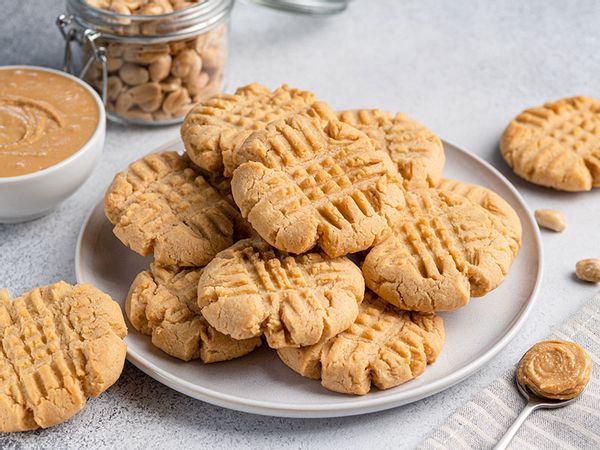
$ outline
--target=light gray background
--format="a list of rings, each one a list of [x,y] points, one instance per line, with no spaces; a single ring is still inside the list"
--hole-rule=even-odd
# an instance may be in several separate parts
[[[411,114],[447,140],[479,155],[503,171],[522,193],[531,208],[550,207],[561,209],[569,218],[569,226],[563,234],[543,233],[546,269],[543,288],[528,323],[514,341],[484,369],[463,383],[418,403],[376,414],[331,420],[295,420],[255,416],[222,409],[186,397],[168,389],[128,364],[118,383],[67,423],[45,431],[0,436],[0,447],[113,448],[179,447],[216,448],[249,447],[280,448],[384,448],[413,447],[449,414],[516,361],[533,342],[544,337],[599,289],[576,280],[572,273],[576,261],[585,257],[600,257],[600,191],[577,194],[558,193],[527,184],[512,176],[498,154],[497,141],[506,123],[523,108],[565,96],[579,94],[600,96],[600,3],[596,1],[473,1],[465,2],[377,0],[355,0],[346,13],[330,18],[308,18],[238,3],[234,12],[228,89],[257,80],[274,88],[282,82],[312,90],[336,108],[377,107]],[[84,217],[116,173],[128,162],[178,135],[177,127],[155,129],[109,126],[104,158],[88,182],[56,212],[42,219],[19,225],[0,225],[0,283],[16,295],[30,288],[63,279],[75,283],[73,262],[76,237]],[[62,0],[0,0],[0,64],[35,64],[60,67],[63,44],[53,24],[56,15],[64,10]]]

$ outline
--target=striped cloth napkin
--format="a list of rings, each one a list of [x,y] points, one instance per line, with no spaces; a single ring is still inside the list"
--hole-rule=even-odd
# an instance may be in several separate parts
[[[525,422],[510,445],[509,449],[600,449],[600,294],[598,294],[557,330],[552,334],[551,338],[577,342],[588,351],[593,361],[593,371],[590,383],[581,398],[572,404],[560,409],[535,411]],[[433,432],[417,447],[421,450],[440,449],[492,449],[517,416],[525,404],[525,400],[519,395],[514,383],[514,368],[473,397],[471,401],[452,414],[443,425]]]

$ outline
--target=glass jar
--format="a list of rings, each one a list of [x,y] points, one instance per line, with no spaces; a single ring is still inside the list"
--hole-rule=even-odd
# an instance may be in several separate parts
[[[58,17],[57,23],[66,41],[64,70],[71,72],[78,70],[78,75],[98,90],[105,103],[108,118],[118,122],[155,125],[180,123],[192,106],[222,91],[227,63],[229,17],[234,0],[205,0],[184,9],[164,14],[144,15],[118,13],[92,6],[86,0],[67,0],[67,13]],[[71,48],[74,42],[79,44],[79,49]]]

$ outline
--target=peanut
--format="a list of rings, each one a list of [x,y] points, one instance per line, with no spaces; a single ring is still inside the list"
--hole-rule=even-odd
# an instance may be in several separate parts
[[[132,86],[142,84],[148,82],[149,78],[148,70],[140,66],[130,63],[126,63],[120,68],[118,73],[121,79],[127,84]]]
[[[164,112],[165,111],[159,110],[161,111],[157,111],[152,114],[154,120],[157,121],[165,121],[171,119],[172,117],[171,115]]]
[[[188,91],[190,95],[194,96],[200,93],[204,87],[206,87],[209,83],[210,79],[209,75],[205,72],[200,72],[196,74],[189,77],[185,86]]]
[[[557,210],[549,209],[537,209],[534,214],[537,222],[540,227],[546,228],[556,232],[562,232],[566,227],[566,219],[563,213]]]
[[[225,58],[222,49],[217,47],[211,47],[202,52],[202,60],[205,70],[209,71],[214,71],[223,67]]]
[[[107,90],[108,100],[114,101],[117,99],[123,88],[123,82],[119,77],[115,76],[110,76],[107,80]]]
[[[169,54],[169,45],[153,45],[155,46],[143,47],[130,47],[124,50],[123,55],[123,59],[128,62],[145,65],[150,64],[161,58],[164,54]]]
[[[129,92],[132,98],[132,103],[139,106],[144,105],[149,105],[153,104],[158,100],[162,100],[162,95],[160,86],[156,83],[151,82],[136,86],[130,89]]]
[[[113,0],[113,2],[117,1],[121,2],[127,6],[132,12],[140,8],[145,2],[145,0]]]
[[[118,71],[120,69],[123,64],[123,60],[119,58],[109,58],[111,57],[107,58],[107,68],[109,73],[113,73]]]
[[[164,14],[199,4],[201,0],[154,0],[150,1],[146,0],[84,0],[91,6],[101,9],[105,9],[121,13],[113,8],[127,8],[127,14],[148,15]]]
[[[115,105],[115,112],[120,116],[122,116],[128,112],[134,105],[133,97],[129,90],[123,90],[119,95],[116,100]]]
[[[176,0],[172,1],[173,7],[175,10],[179,10],[187,8],[194,5],[194,2],[192,1]]]
[[[584,281],[595,283],[600,283],[600,259],[585,259],[580,261],[576,265],[576,274],[578,278]]]
[[[137,14],[142,15],[159,15],[164,13],[164,9],[163,8],[160,4],[153,2],[144,5],[138,10],[136,12]]]
[[[176,77],[182,78],[184,80],[198,73],[202,68],[202,60],[198,54],[193,49],[184,49],[174,59],[171,69],[171,74]]]
[[[139,110],[133,109],[128,111],[123,114],[119,114],[124,118],[139,121],[149,122],[152,121],[153,117],[151,113],[149,113]]]
[[[149,71],[151,80],[156,82],[161,81],[165,79],[169,76],[171,69],[172,57],[168,54],[162,54],[160,57],[149,65]]]
[[[171,1],[169,0],[155,0],[155,3],[159,4],[163,9],[163,13],[165,14],[174,12],[174,8]]]
[[[118,14],[127,15],[131,15],[131,11],[129,7],[122,1],[112,1],[110,5],[109,10]]]
[[[185,41],[177,41],[169,44],[170,51],[172,55],[176,55],[182,50],[186,48],[187,46]]]
[[[177,78],[170,76],[169,77],[161,82],[160,85],[163,92],[171,92],[181,87],[182,83],[180,78]]]
[[[101,9],[105,9],[109,8],[110,4],[110,0],[86,0],[89,5],[96,8]]]
[[[168,94],[163,103],[162,108],[163,111],[168,114],[173,115],[178,111],[179,111],[187,105],[191,104],[191,100],[188,91],[184,88],[180,88]]]

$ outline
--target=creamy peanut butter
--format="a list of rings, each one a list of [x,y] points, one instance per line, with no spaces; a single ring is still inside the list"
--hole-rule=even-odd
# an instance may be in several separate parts
[[[66,76],[40,70],[30,69],[0,68],[0,177],[9,177],[27,174],[47,168],[65,159],[80,149],[92,136],[98,124],[99,116],[98,106],[93,96],[85,88]]]
[[[556,340],[538,342],[525,354],[520,363],[517,372],[517,377],[520,384],[528,388],[539,397],[562,400],[568,400],[580,394],[588,383],[592,372],[591,358],[579,344],[572,342]]]

